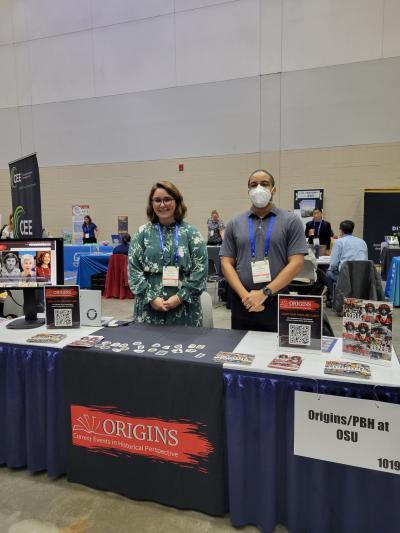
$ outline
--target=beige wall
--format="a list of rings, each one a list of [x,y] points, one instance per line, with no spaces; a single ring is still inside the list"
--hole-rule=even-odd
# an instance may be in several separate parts
[[[61,235],[62,229],[71,227],[71,204],[87,204],[91,205],[91,214],[101,231],[100,238],[110,240],[110,234],[116,232],[118,215],[128,215],[130,233],[145,221],[145,207],[150,187],[155,180],[165,178],[174,182],[182,192],[188,208],[187,220],[196,225],[204,235],[206,230],[205,222],[211,209],[217,209],[225,221],[248,207],[246,184],[248,174],[259,166],[269,169],[276,178],[277,184],[276,204],[284,208],[293,209],[293,189],[320,187],[325,188],[325,216],[336,232],[340,221],[348,217],[356,222],[356,235],[362,235],[363,212],[363,189],[368,188],[400,188],[400,143],[380,145],[369,145],[263,153],[222,156],[98,165],[86,165],[40,168],[41,180],[43,223],[55,235]],[[0,171],[0,213],[5,217],[11,209],[10,189],[7,171]],[[178,162],[185,163],[185,172],[178,172]]]

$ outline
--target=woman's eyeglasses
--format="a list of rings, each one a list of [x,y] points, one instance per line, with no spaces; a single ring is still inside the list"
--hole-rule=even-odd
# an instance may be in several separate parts
[[[166,205],[164,206],[169,206],[174,200],[174,199],[170,197],[165,197],[167,198],[154,198],[152,199],[152,203],[158,206],[159,206],[162,204]]]

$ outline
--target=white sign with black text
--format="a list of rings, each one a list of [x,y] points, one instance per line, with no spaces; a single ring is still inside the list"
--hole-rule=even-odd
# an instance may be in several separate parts
[[[295,391],[294,454],[301,456],[396,474],[400,474],[400,453],[399,449],[400,429],[400,405],[374,401]]]

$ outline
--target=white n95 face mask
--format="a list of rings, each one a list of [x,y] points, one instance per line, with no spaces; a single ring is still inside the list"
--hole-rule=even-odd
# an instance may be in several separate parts
[[[252,203],[255,207],[260,208],[266,207],[271,200],[272,199],[272,195],[270,190],[260,185],[249,190],[249,196]]]

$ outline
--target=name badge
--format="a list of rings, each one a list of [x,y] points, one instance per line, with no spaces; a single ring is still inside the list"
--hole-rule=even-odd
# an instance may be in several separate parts
[[[178,287],[179,283],[179,268],[176,266],[164,266],[163,269],[163,275],[162,280],[163,286],[168,287]]]
[[[210,230],[210,236],[212,237],[214,234],[214,230]]]
[[[320,246],[320,242],[319,238],[314,238],[313,241],[313,245],[316,246]]]
[[[89,235],[89,233],[85,233],[85,238],[89,238],[90,233]]]
[[[270,270],[269,261],[265,259],[266,260],[252,262],[251,265],[253,281],[255,284],[268,282],[271,281],[271,277]]]

